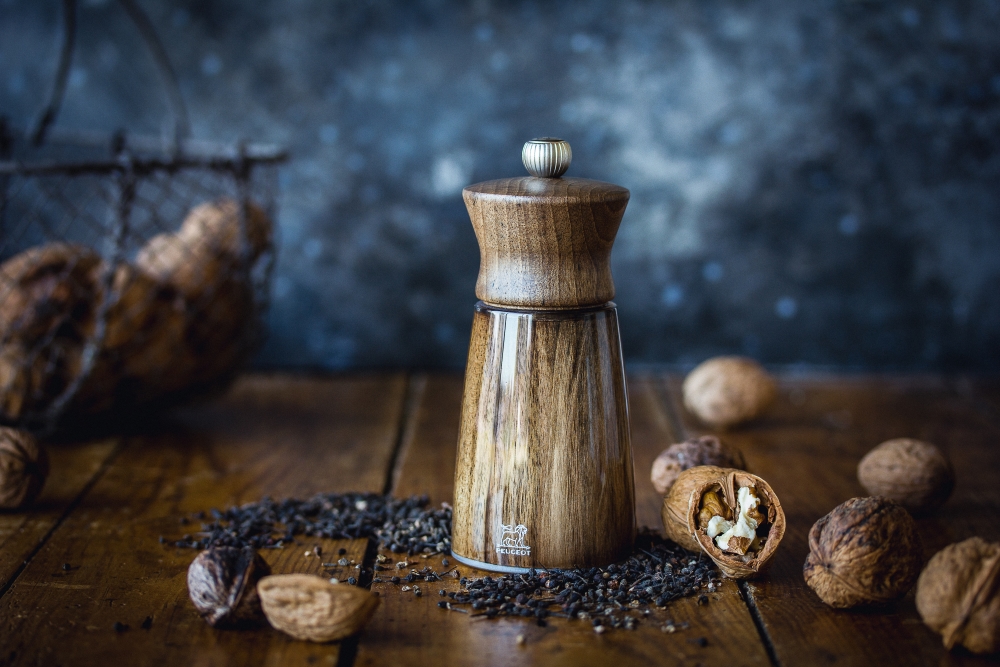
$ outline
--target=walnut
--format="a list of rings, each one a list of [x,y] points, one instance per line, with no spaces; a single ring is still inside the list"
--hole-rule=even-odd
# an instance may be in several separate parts
[[[237,256],[223,253],[209,245],[197,243],[183,238],[178,234],[161,234],[152,238],[138,253],[135,264],[138,269],[162,283],[172,285],[190,302],[204,308],[211,303],[211,293],[231,275],[239,271],[241,264]]]
[[[689,508],[693,491],[708,481],[720,479],[733,470],[708,465],[689,468],[680,473],[664,498],[661,508],[661,517],[665,533],[668,538],[689,551],[700,552],[701,547],[688,523]]]
[[[17,509],[29,505],[39,495],[49,472],[48,459],[45,450],[40,447],[33,436],[26,431],[10,428],[0,427],[0,509]]]
[[[188,353],[185,341],[188,313],[187,305],[182,296],[171,286],[162,284],[136,268],[123,263],[115,272],[113,302],[108,313],[107,327],[102,349],[102,358],[108,358],[115,364],[119,380],[138,390],[136,401],[184,388],[195,363]]]
[[[246,229],[247,251],[246,257],[241,253],[239,207],[235,200],[224,198],[214,202],[204,203],[195,207],[190,211],[176,234],[164,233],[151,238],[137,255],[136,264],[140,269],[161,281],[173,283],[189,296],[198,296],[206,286],[218,284],[232,268],[257,259],[272,246],[273,224],[262,208],[253,203],[249,203]]]
[[[709,465],[727,468],[745,469],[745,462],[740,451],[726,446],[713,436],[703,436],[689,439],[682,443],[674,444],[663,451],[654,461],[651,471],[651,481],[659,494],[666,494],[680,473],[685,470],[697,466]]]
[[[858,480],[870,494],[890,498],[917,514],[929,513],[937,509],[948,499],[955,485],[954,473],[950,462],[940,450],[932,444],[908,438],[898,438],[884,442],[869,452],[858,464]]]
[[[693,489],[687,513],[688,530],[702,549],[719,567],[726,576],[738,579],[754,576],[763,570],[772,558],[785,533],[786,521],[779,499],[766,481],[754,475],[738,470],[727,470],[723,475],[705,479]]]
[[[63,243],[51,243],[26,250],[0,265],[0,416],[9,421],[18,421],[28,414],[42,411],[67,388],[80,372],[83,344],[95,331],[99,289],[93,270],[101,264],[100,256],[84,247]]]
[[[270,567],[251,546],[241,547],[214,547],[201,552],[190,565],[187,574],[187,581],[190,598],[201,616],[213,627],[241,627],[255,624],[263,620],[260,600],[256,588],[258,581],[270,573]]]
[[[239,203],[229,198],[222,198],[214,202],[204,203],[193,208],[185,219],[177,236],[190,247],[201,245],[241,258],[241,236]],[[247,260],[254,261],[272,245],[273,224],[263,209],[252,202],[248,202],[246,214],[245,236],[247,243]]]
[[[916,606],[925,624],[942,635],[944,646],[949,650],[959,643],[974,653],[994,653],[1000,651],[1000,544],[987,542],[976,536],[965,541],[950,545],[933,556],[917,581]]]
[[[683,394],[685,407],[705,423],[718,428],[724,428],[756,418],[770,405],[776,394],[775,382],[757,362],[744,357],[715,357],[704,362],[689,373],[683,384]]]
[[[318,642],[339,641],[360,631],[373,615],[380,602],[379,598],[366,590],[342,584],[334,584],[317,576],[301,574],[267,576],[257,584],[263,610],[270,624],[275,628],[297,639]]]
[[[162,234],[151,239],[137,256],[136,267],[157,280],[173,287],[182,295],[189,314],[185,332],[185,355],[191,370],[187,377],[188,385],[205,385],[223,379],[242,363],[249,351],[246,336],[255,313],[254,291],[250,281],[247,260],[252,262],[271,246],[272,223],[260,208],[251,203],[247,229],[250,252],[245,259],[240,253],[238,207],[231,199],[197,206],[191,211],[177,234]]]
[[[902,506],[889,499],[881,497],[863,497],[846,501],[815,523],[809,533],[810,552],[804,564],[804,577],[806,582],[826,604],[836,608],[847,608],[859,605],[887,603],[904,595],[913,585],[919,574],[922,561],[922,549],[915,521]]]

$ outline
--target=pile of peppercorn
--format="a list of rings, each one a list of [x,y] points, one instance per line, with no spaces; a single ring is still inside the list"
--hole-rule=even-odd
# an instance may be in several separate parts
[[[501,616],[534,618],[540,626],[551,616],[590,621],[598,634],[609,628],[635,629],[642,618],[648,617],[652,606],[663,607],[673,600],[699,594],[698,604],[708,603],[708,597],[703,591],[713,592],[717,588],[719,574],[710,560],[700,555],[694,555],[652,533],[644,532],[638,537],[633,554],[624,561],[601,568],[532,570],[527,573],[459,580],[463,590],[450,592],[440,589],[438,595],[448,598],[437,603],[440,608],[491,618]],[[423,593],[418,581],[438,581],[449,573],[439,573],[426,566],[421,570],[412,569],[405,576],[375,577],[374,583],[387,581],[419,596]],[[382,557],[376,570],[383,569],[388,560]],[[675,626],[667,622],[663,628],[669,632]],[[406,560],[396,564],[405,566]]]
[[[395,553],[422,554],[449,553],[451,548],[451,508],[445,504],[430,509],[428,496],[414,496],[404,499],[369,493],[344,493],[340,494],[320,494],[306,500],[288,499],[277,501],[270,498],[224,510],[212,509],[208,514],[198,513],[193,516],[194,520],[203,522],[198,532],[184,535],[173,544],[177,547],[203,549],[214,546],[281,548],[294,541],[295,535],[335,539],[377,539],[380,546]],[[192,521],[185,517],[180,522],[186,525]],[[168,542],[162,536],[160,542]]]

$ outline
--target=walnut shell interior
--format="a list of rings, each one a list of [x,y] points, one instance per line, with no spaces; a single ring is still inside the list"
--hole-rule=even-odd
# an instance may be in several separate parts
[[[733,470],[709,465],[703,465],[690,468],[680,473],[664,498],[661,508],[661,518],[666,536],[680,546],[690,551],[700,552],[702,548],[694,535],[694,531],[689,529],[688,514],[693,492],[705,483],[722,478]]]

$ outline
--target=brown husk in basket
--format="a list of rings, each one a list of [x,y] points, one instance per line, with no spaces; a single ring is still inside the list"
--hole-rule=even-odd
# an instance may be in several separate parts
[[[0,411],[5,420],[16,421],[27,413],[42,410],[66,389],[80,372],[83,344],[93,334],[96,322],[99,286],[94,270],[101,265],[101,257],[89,248],[65,243],[51,243],[27,249],[0,265]]]

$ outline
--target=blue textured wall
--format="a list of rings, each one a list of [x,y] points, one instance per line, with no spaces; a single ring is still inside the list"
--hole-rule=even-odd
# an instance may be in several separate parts
[[[749,353],[769,362],[875,367],[999,369],[1000,358],[1000,2],[731,1],[381,2],[302,0],[143,2],[169,47],[200,138],[264,140],[287,144],[295,158],[282,172],[281,249],[275,281],[271,336],[260,363],[331,367],[462,366],[470,325],[479,252],[459,195],[463,184],[522,173],[518,151],[526,138],[555,134],[572,142],[575,160],[569,174],[619,182],[633,192],[613,258],[626,357],[633,362],[690,362],[720,351]],[[164,99],[149,58],[114,1],[83,1],[80,38],[61,126],[159,132],[165,124]],[[56,0],[0,0],[0,111],[23,126],[44,100],[54,64],[59,12]]]

